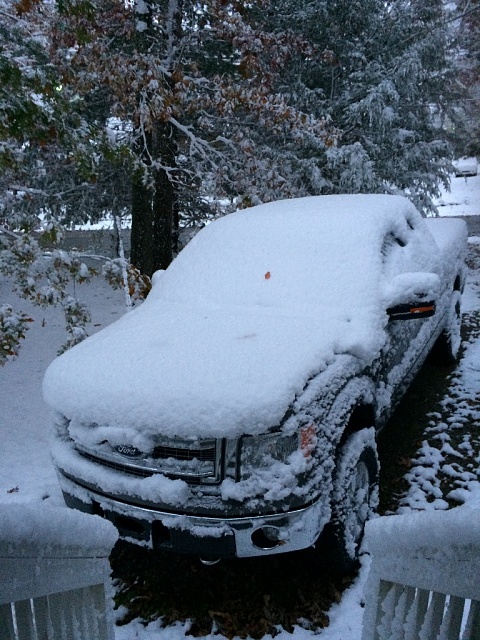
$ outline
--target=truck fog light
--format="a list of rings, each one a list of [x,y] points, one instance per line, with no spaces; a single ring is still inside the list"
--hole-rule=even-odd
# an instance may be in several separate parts
[[[254,531],[251,537],[252,542],[254,546],[260,549],[272,549],[278,546],[285,544],[285,540],[281,538],[281,531],[278,527],[270,526],[265,526]]]

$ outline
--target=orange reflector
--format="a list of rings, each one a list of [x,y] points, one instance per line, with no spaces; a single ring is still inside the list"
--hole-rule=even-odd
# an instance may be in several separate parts
[[[415,307],[410,308],[410,313],[422,313],[433,312],[435,308],[434,305],[427,305],[429,306]]]
[[[316,443],[316,427],[315,423],[312,423],[306,427],[301,428],[300,433],[300,447],[305,457],[310,457],[313,449]]]

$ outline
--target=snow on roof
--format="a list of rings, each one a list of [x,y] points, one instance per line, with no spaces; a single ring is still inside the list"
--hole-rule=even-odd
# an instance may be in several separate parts
[[[368,195],[311,197],[270,203],[231,214],[207,226],[187,246],[166,272],[157,275],[153,290],[143,305],[58,358],[48,369],[43,383],[46,402],[71,419],[102,425],[114,425],[174,436],[201,437],[261,433],[278,423],[295,397],[301,393],[307,381],[325,368],[340,352],[356,355],[364,366],[373,360],[384,343],[387,318],[383,294],[385,281],[403,270],[433,271],[438,251],[419,213],[406,199],[396,196]],[[400,239],[385,261],[385,238]]]

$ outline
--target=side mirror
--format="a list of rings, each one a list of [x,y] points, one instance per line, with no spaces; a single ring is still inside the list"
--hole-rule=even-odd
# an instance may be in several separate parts
[[[435,301],[429,301],[421,303],[418,302],[404,303],[396,305],[387,309],[387,313],[390,320],[403,320],[418,319],[430,317],[435,314]]]
[[[435,302],[440,286],[440,280],[438,275],[434,273],[416,272],[411,272],[398,275],[391,280],[385,288],[385,306],[390,320],[406,320],[427,318],[435,315]]]

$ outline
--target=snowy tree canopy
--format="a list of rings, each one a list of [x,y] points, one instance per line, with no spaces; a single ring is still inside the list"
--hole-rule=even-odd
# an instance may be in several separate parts
[[[438,194],[438,185],[447,180],[451,153],[438,114],[449,108],[446,100],[453,90],[453,67],[448,55],[449,37],[441,0],[420,0],[412,2],[382,2],[378,0],[326,2],[300,2],[284,0],[269,19],[277,22],[279,28],[289,28],[308,36],[316,48],[316,55],[308,59],[297,58],[296,63],[288,69],[285,83],[296,98],[321,111],[335,126],[338,132],[337,142],[315,157],[316,171],[325,192],[399,192],[409,196],[421,209],[432,210],[431,197]],[[449,116],[453,122],[455,115],[450,107]]]
[[[480,130],[478,114],[480,103],[480,67],[479,63],[480,55],[479,51],[480,35],[480,2],[476,0],[461,0],[458,6],[460,18],[453,22],[457,37],[455,56],[455,64],[458,72],[457,81],[462,91],[461,99],[456,103],[456,109],[464,116],[463,127],[456,127],[454,144],[457,156],[476,156],[480,154]]]
[[[132,216],[132,263],[145,275],[168,265],[178,250],[178,228],[200,224],[225,212],[268,201],[315,194],[371,192],[404,194],[425,211],[432,211],[432,198],[447,181],[452,152],[448,140],[460,112],[453,107],[464,89],[454,76],[451,55],[456,14],[440,0],[412,0],[407,2],[300,0],[261,0],[251,3],[215,0],[200,3],[193,0],[59,0],[56,4],[30,0],[1,0],[0,49],[0,220],[18,235],[37,227],[39,212],[47,219],[51,240],[61,233],[57,226],[100,219],[103,215]],[[25,253],[11,251],[12,236],[1,261],[9,273],[24,273],[35,265]],[[457,9],[474,33],[475,15],[462,1]],[[35,241],[30,236],[23,246],[31,247]]]

